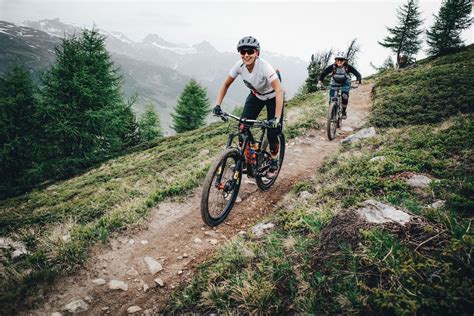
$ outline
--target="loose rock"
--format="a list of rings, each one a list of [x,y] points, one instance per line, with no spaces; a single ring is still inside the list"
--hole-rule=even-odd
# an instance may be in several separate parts
[[[139,274],[137,270],[132,267],[132,268],[129,269],[126,273],[127,275],[132,276],[138,276]]]
[[[15,241],[10,238],[5,237],[1,237],[0,240],[0,249],[11,249],[13,250],[12,254],[12,258],[14,258],[18,257],[22,255],[26,255],[27,253],[26,247],[23,243],[19,241]]]
[[[124,282],[119,280],[111,280],[109,283],[109,289],[115,290],[119,289],[125,291],[129,290],[128,289],[128,287],[127,283]]]
[[[301,193],[300,191],[299,198],[305,200],[306,200],[313,196],[314,195],[307,191],[302,191]]]
[[[132,314],[142,310],[143,309],[138,306],[132,306],[128,308],[127,311],[128,314]]]
[[[220,242],[216,239],[209,239],[208,241],[213,245],[216,245]]]
[[[150,257],[145,257],[144,260],[148,267],[149,271],[151,274],[155,274],[163,269],[161,264],[157,261],[154,259]]]
[[[155,283],[161,287],[165,286],[164,285],[164,283],[162,279],[161,278],[157,278],[153,281],[155,281]]]
[[[260,237],[266,233],[268,231],[275,227],[276,226],[272,223],[262,223],[255,225],[251,230],[253,234],[254,234],[258,237]]]
[[[93,283],[97,285],[103,285],[107,282],[103,279],[101,278],[96,279],[92,280],[92,284]]]
[[[383,161],[385,160],[385,156],[377,156],[372,158],[368,161],[371,162]]]
[[[445,205],[446,201],[442,200],[438,200],[433,203],[426,206],[425,208],[439,209],[445,207]]]
[[[81,300],[77,300],[72,302],[64,306],[63,310],[72,313],[76,313],[88,310],[89,306],[85,301]]]

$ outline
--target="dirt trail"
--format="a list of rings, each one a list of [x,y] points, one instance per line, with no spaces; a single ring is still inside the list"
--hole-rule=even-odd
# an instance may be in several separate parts
[[[83,268],[74,275],[62,278],[56,281],[50,294],[41,300],[37,307],[28,313],[38,314],[60,312],[65,305],[73,301],[81,299],[89,303],[89,308],[85,314],[127,314],[128,307],[136,305],[142,308],[141,313],[148,309],[156,312],[164,308],[171,293],[177,285],[190,280],[197,265],[214,253],[215,249],[234,236],[254,225],[262,218],[273,211],[277,203],[292,187],[295,183],[313,176],[326,157],[334,152],[339,145],[339,141],[364,124],[371,104],[369,96],[372,86],[367,84],[351,91],[348,119],[343,122],[343,126],[335,140],[328,142],[324,123],[318,130],[310,130],[304,135],[288,141],[285,159],[280,176],[273,187],[267,192],[260,192],[254,182],[244,177],[239,195],[242,201],[235,205],[227,220],[216,229],[211,229],[204,225],[200,217],[200,204],[201,188],[197,188],[181,202],[163,202],[151,210],[150,218],[143,228],[111,240],[108,245],[99,245],[94,248],[89,259]],[[143,259],[147,256],[155,258],[162,264],[163,270],[152,276]],[[107,282],[113,279],[124,281],[129,285],[127,291],[109,289]],[[107,283],[101,286],[91,282],[98,278],[104,279]],[[153,280],[159,277],[164,283],[163,287],[157,286]],[[143,289],[145,283],[150,287],[145,293]],[[126,273],[136,272],[134,276]]]

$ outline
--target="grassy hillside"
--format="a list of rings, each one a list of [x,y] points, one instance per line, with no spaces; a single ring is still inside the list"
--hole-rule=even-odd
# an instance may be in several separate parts
[[[472,76],[473,46],[457,54],[419,63],[417,68],[383,74],[375,78],[374,105],[371,121],[379,127],[377,137],[344,147],[327,161],[319,173],[310,181],[296,185],[276,214],[267,220],[276,224],[276,229],[260,240],[250,234],[246,237],[239,236],[221,248],[217,256],[201,266],[191,284],[177,290],[167,312],[216,312],[284,314],[291,313],[338,314],[404,314],[471,315],[474,311],[474,271],[472,263],[474,235],[471,227],[474,191],[474,122],[472,114],[472,79],[446,82],[461,59],[468,65]],[[353,210],[367,199],[382,201],[406,210],[415,217],[408,225],[370,225],[359,220]],[[413,173],[420,173],[436,179],[428,189],[414,189],[406,184],[405,179]],[[303,190],[312,193],[312,197],[304,199],[298,196]],[[429,110],[419,102],[430,96]],[[438,208],[431,204],[440,199],[446,202]],[[466,93],[459,97],[459,91]]]
[[[106,242],[111,233],[129,228],[146,219],[150,209],[165,198],[184,195],[200,184],[212,160],[224,147],[228,131],[233,130],[236,126],[235,122],[213,124],[205,128],[152,142],[116,159],[111,160],[81,175],[66,181],[56,183],[42,190],[36,190],[16,198],[0,201],[0,238],[6,237],[25,243],[29,254],[13,259],[10,253],[0,252],[0,305],[13,307],[38,286],[51,281],[58,276],[72,271],[82,264],[87,257],[90,246],[97,242]],[[301,114],[299,120],[287,123],[287,135],[292,138],[314,125],[317,118],[325,115],[325,101],[321,94],[314,94],[291,100],[287,106],[289,111],[296,107]]]
[[[410,124],[417,124],[434,123],[442,121],[448,117],[461,113],[474,113],[474,107],[474,45],[471,45],[458,53],[437,58],[424,60],[414,67],[405,70],[401,73],[395,70],[390,71],[378,78],[371,122],[378,127],[395,127]]]

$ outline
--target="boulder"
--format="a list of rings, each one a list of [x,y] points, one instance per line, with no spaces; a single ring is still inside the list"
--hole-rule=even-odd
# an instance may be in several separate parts
[[[367,200],[363,202],[363,207],[356,210],[356,213],[368,222],[370,223],[381,224],[391,222],[395,222],[401,225],[405,225],[407,223],[411,220],[412,216],[403,211],[397,209],[390,205],[386,204],[373,200]]]
[[[419,175],[417,174],[412,176],[406,180],[407,185],[418,188],[425,188],[429,187],[429,186],[432,181],[433,180],[428,177],[423,175]]]
[[[369,138],[374,137],[376,136],[376,132],[374,127],[369,127],[371,128],[366,128],[362,129],[356,133],[349,136],[341,140],[341,144],[349,143],[353,143],[365,138]]]

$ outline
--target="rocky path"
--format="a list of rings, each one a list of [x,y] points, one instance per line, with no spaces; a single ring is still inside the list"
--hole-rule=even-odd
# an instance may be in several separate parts
[[[212,229],[204,225],[200,217],[200,204],[201,188],[198,188],[181,201],[163,202],[151,210],[151,217],[141,228],[110,241],[109,245],[97,245],[83,268],[74,275],[57,280],[50,294],[42,299],[35,309],[27,312],[35,314],[63,313],[65,306],[73,302],[71,309],[92,315],[108,314],[117,315],[137,312],[143,314],[160,311],[165,307],[170,295],[179,284],[188,282],[192,277],[196,266],[211,256],[218,247],[234,236],[243,233],[273,211],[279,201],[292,188],[295,183],[313,176],[327,156],[335,152],[340,144],[340,140],[349,135],[365,123],[371,104],[369,95],[373,85],[366,84],[351,92],[348,119],[343,122],[343,126],[335,140],[328,142],[324,123],[318,130],[310,130],[305,135],[289,141],[281,173],[274,187],[267,192],[260,192],[254,182],[244,178],[239,195],[241,201],[235,205],[227,220],[216,229]],[[110,289],[115,285],[119,289]]]

